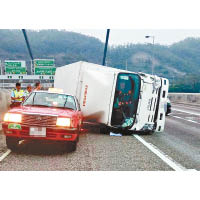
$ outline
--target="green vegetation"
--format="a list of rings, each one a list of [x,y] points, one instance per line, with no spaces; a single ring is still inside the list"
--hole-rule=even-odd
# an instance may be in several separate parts
[[[109,46],[106,65],[122,69],[127,69],[131,71],[151,73],[152,65],[154,66],[155,75],[166,77],[170,80],[170,92],[200,92],[200,81],[198,77],[200,73],[200,38],[187,38],[187,39],[169,46],[155,44],[154,47],[150,44],[131,44],[116,46]],[[36,31],[28,30],[28,35],[34,57],[35,58],[54,58],[56,67],[82,60],[99,64],[101,64],[103,55],[104,45],[99,39],[81,34],[62,30],[44,30]],[[10,59],[30,61],[25,42],[21,30],[0,30],[0,60]]]

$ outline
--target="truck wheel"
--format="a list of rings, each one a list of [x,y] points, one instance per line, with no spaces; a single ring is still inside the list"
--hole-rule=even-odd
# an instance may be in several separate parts
[[[67,152],[72,152],[76,150],[77,145],[77,141],[70,141],[66,142],[66,148]]]
[[[10,137],[6,137],[6,144],[9,149],[13,151],[15,151],[17,148],[19,143],[19,139],[17,138]]]

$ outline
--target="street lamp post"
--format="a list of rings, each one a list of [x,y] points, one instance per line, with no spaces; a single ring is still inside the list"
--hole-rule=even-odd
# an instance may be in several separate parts
[[[147,38],[152,38],[152,76],[154,73],[154,65],[153,61],[154,57],[154,48],[155,36],[151,36],[148,35],[144,37]]]

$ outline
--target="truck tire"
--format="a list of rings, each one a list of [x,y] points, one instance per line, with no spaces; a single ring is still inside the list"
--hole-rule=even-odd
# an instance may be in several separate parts
[[[19,144],[19,139],[17,138],[11,137],[7,137],[6,135],[6,144],[8,148],[12,151],[15,151],[17,148]]]

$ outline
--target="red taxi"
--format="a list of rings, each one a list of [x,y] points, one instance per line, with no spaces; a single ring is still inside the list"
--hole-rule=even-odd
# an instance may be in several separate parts
[[[4,119],[2,125],[3,131],[6,136],[7,147],[12,150],[15,150],[19,144],[19,140],[49,140],[60,141],[66,143],[66,147],[71,149],[71,151],[75,151],[78,140],[82,122],[83,117],[77,100],[74,96],[66,94],[53,88],[48,91],[35,91],[31,93],[21,106],[11,109],[4,115]]]

